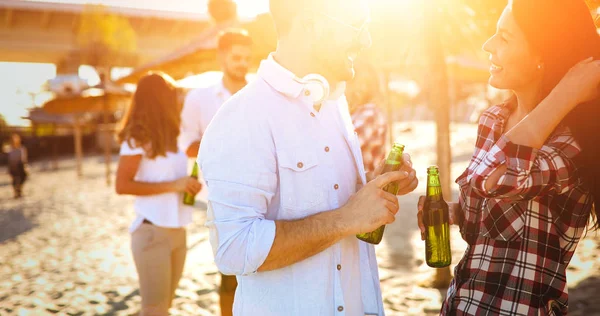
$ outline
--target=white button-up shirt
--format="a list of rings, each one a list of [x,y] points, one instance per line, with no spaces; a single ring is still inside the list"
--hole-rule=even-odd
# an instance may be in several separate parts
[[[186,151],[191,144],[200,140],[206,129],[214,116],[223,103],[231,97],[231,93],[225,87],[221,79],[217,83],[206,87],[197,88],[189,92],[185,99],[181,115],[181,131],[178,140],[179,146],[182,151]]]
[[[207,224],[217,266],[225,274],[237,274],[238,286],[235,296],[234,315],[380,315],[384,314],[374,247],[350,236],[318,254],[282,269],[264,272],[256,272],[265,260],[272,246],[275,235],[275,221],[299,219],[321,212],[336,209],[344,205],[352,194],[366,182],[358,138],[355,134],[344,96],[324,103],[317,112],[304,85],[295,80],[293,74],[270,58],[262,62],[256,79],[222,106],[203,137],[198,161],[209,188]]]
[[[183,227],[192,222],[193,208],[183,204],[183,194],[178,192],[169,192],[165,193],[145,196],[135,196],[134,209],[136,213],[136,218],[130,227],[130,232],[134,232],[142,223],[145,218],[157,226],[174,228]],[[141,182],[154,183],[173,181],[186,176],[187,155],[179,150],[177,153],[167,152],[165,156],[158,156],[154,158],[149,158],[144,150],[140,147],[131,148],[128,142],[123,142],[120,151],[120,156],[132,156],[141,155],[142,158],[134,179]]]

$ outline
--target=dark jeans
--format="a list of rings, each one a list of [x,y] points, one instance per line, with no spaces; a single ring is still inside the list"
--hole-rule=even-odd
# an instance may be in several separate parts
[[[12,184],[15,189],[20,189],[27,179],[28,176],[23,163],[19,163],[19,164],[10,168],[10,172],[9,172],[12,178]]]

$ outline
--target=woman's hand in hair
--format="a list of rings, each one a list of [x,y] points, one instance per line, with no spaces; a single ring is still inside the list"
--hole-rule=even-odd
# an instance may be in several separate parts
[[[196,195],[202,188],[202,186],[198,180],[192,177],[186,176],[175,181],[174,183],[175,191],[178,192],[183,192],[187,193],[191,195]]]
[[[555,90],[560,92],[563,96],[567,96],[569,99],[569,111],[578,105],[594,99],[600,97],[600,60],[595,60],[591,57],[580,62],[571,68],[555,88]]]

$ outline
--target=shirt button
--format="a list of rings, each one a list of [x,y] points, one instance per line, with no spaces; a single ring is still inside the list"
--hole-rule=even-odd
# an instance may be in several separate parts
[[[306,96],[310,96],[311,92],[309,90],[305,90],[304,95]]]
[[[335,184],[334,187],[335,190],[338,190],[339,189],[339,185],[337,184]]]
[[[337,266],[337,270],[341,270],[342,267],[339,263]]]
[[[329,152],[330,150],[330,148],[329,147],[325,147],[324,151],[325,149],[325,152]]]
[[[338,306],[337,310],[340,312],[342,312],[344,310],[343,306]]]
[[[302,162],[298,162],[297,165],[298,168],[303,168],[303,163]]]
[[[310,115],[313,117],[315,117],[315,114],[311,112]]]

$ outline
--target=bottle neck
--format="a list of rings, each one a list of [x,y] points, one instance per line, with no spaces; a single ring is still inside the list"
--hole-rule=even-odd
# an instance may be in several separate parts
[[[399,149],[394,148],[389,154],[387,158],[388,163],[390,161],[401,162],[403,161],[402,157],[403,155],[403,151]]]
[[[429,198],[435,200],[442,200],[443,196],[441,187],[440,183],[439,174],[429,174],[428,176],[427,189],[427,198]]]

